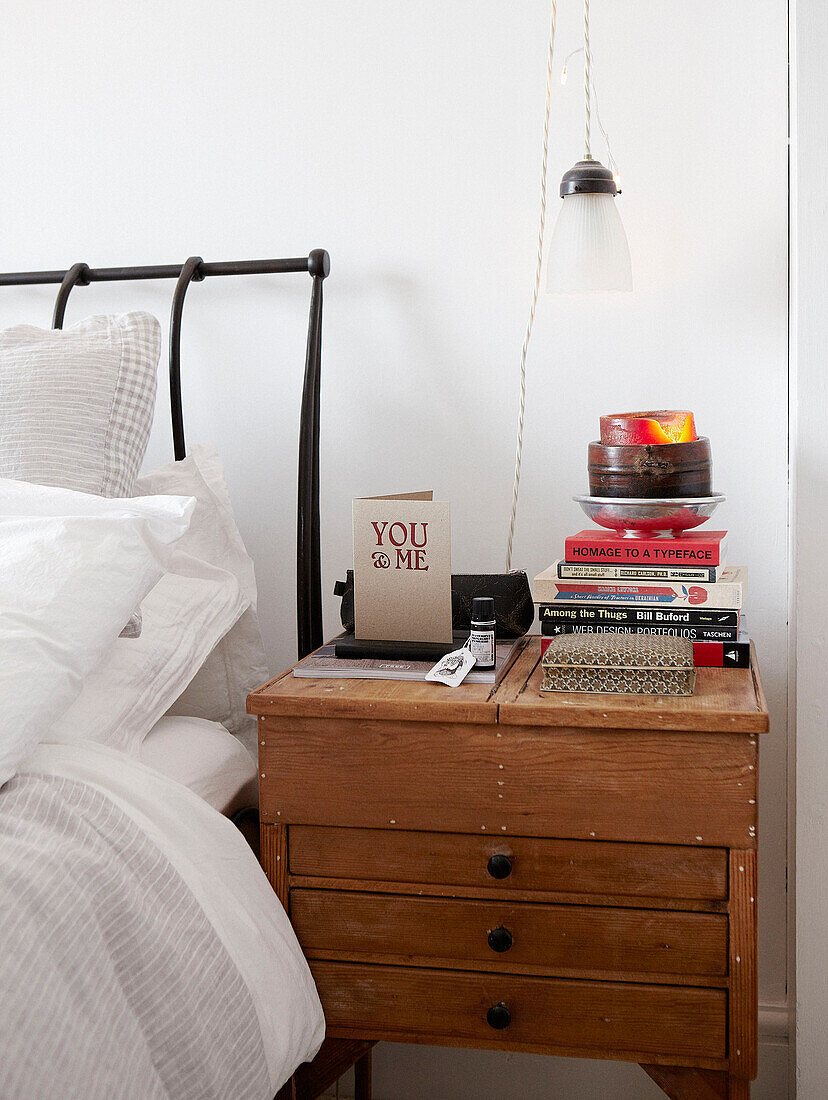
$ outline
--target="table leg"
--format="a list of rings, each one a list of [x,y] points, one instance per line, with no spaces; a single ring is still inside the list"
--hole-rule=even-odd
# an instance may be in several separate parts
[[[372,1053],[370,1049],[358,1060],[354,1063],[355,1087],[355,1100],[371,1100],[372,1096]]]
[[[750,1083],[748,1079],[723,1072],[685,1067],[673,1067],[642,1064],[642,1069],[655,1081],[670,1100],[750,1100]]]

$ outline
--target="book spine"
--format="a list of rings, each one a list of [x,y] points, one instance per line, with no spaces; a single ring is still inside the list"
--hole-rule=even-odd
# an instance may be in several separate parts
[[[728,643],[703,641],[694,642],[693,646],[694,658],[694,666],[699,667],[732,668],[750,668],[750,641],[742,635],[737,641]]]
[[[556,572],[559,579],[566,580],[637,580],[652,581],[661,580],[683,582],[716,582],[720,571],[718,566],[680,566],[676,567],[648,565],[586,564],[558,560],[556,564]]]
[[[721,566],[724,540],[671,538],[667,539],[630,539],[619,537],[586,538],[578,535],[565,538],[565,555],[566,562],[610,564],[663,565],[702,565]]]
[[[750,668],[750,641],[744,638],[737,641],[727,642],[703,641],[693,641],[693,653],[694,667],[737,668]],[[553,638],[543,638],[541,642],[541,653],[543,654],[552,642]]]
[[[559,581],[535,578],[533,594],[536,603],[565,602],[615,604],[623,606],[663,606],[681,608],[690,607],[702,604],[709,608],[737,610],[742,606],[743,586],[740,582],[724,582],[686,585],[675,583],[648,584],[640,582],[587,581]]]
[[[605,605],[593,604],[587,605],[575,603],[540,603],[539,609],[539,622],[601,623],[605,624],[667,626],[675,625],[696,626],[738,626],[740,613],[736,610],[724,610],[688,608],[671,608],[625,607],[612,604]]]
[[[738,627],[677,626],[618,625],[585,624],[552,622],[543,622],[541,626],[542,637],[546,638],[566,634],[650,634],[664,636],[684,637],[694,641],[709,641],[716,643],[736,641],[738,634]]]

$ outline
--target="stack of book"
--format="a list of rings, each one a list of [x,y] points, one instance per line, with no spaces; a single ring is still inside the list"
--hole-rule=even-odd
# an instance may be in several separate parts
[[[626,538],[607,530],[585,530],[566,539],[564,557],[535,577],[532,596],[538,607],[544,651],[551,637],[571,633],[627,633],[675,636],[692,639],[695,667],[747,668],[750,662],[750,644],[742,609],[746,594],[747,568],[726,565],[727,533],[723,531],[690,531],[673,538]]]

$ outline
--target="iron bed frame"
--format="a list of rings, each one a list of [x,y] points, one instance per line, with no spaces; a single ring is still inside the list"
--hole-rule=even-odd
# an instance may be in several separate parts
[[[86,263],[76,263],[66,270],[0,273],[0,286],[59,284],[52,320],[52,328],[62,329],[68,297],[75,286],[86,286],[94,282],[113,282],[164,279],[176,279],[170,318],[169,343],[169,380],[174,456],[177,461],[186,457],[180,374],[180,338],[184,299],[190,284],[208,277],[302,272],[311,275],[311,296],[300,417],[298,461],[297,554],[297,646],[299,659],[323,643],[320,553],[319,474],[319,446],[323,283],[330,271],[330,256],[324,249],[314,249],[306,257],[222,262],[206,262],[199,256],[191,256],[184,264],[99,268],[90,268]]]

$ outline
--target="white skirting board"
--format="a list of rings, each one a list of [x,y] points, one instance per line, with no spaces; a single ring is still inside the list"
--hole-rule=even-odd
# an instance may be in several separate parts
[[[595,1060],[573,1059],[451,1048],[382,1043],[373,1049],[373,1100],[503,1100],[547,1100],[551,1096],[565,1096],[570,1100],[594,1100],[598,1096],[622,1100],[664,1100],[664,1095],[636,1064]],[[751,1089],[751,1100],[785,1100],[788,1095],[788,1008],[782,1003],[759,1006],[759,1074]],[[339,1100],[353,1098],[353,1077],[351,1072],[339,1082]],[[337,1097],[335,1086],[324,1096]]]

